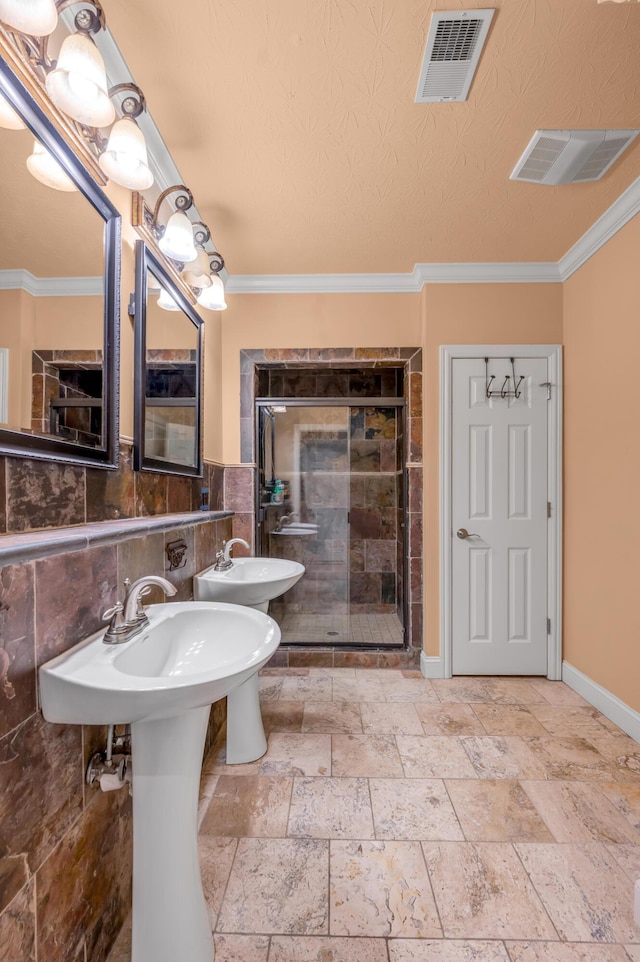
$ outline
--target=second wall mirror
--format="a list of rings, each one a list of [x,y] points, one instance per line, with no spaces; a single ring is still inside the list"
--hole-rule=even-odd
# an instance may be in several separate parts
[[[202,475],[201,440],[201,367],[202,321],[157,257],[141,240],[136,245],[135,342],[134,466],[136,470],[150,470],[197,477]]]

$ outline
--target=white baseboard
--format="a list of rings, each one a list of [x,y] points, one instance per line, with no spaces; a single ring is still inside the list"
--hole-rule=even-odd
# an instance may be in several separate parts
[[[562,673],[562,680],[571,688],[583,697],[630,736],[640,743],[640,714],[632,709],[617,697],[566,662],[563,662]]]
[[[420,657],[420,669],[424,677],[428,679],[435,679],[444,678],[444,668],[442,660],[440,656],[428,656],[422,650]]]

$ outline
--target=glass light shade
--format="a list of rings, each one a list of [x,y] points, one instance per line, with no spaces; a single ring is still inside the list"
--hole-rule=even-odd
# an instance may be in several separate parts
[[[0,127],[6,129],[15,130],[24,129],[25,125],[16,111],[4,96],[0,95]]]
[[[109,98],[105,66],[101,56],[93,40],[85,34],[75,33],[65,38],[61,48],[56,68],[46,76],[46,88],[54,104],[78,122],[95,127],[107,127],[115,120],[115,110]]]
[[[0,0],[0,19],[10,27],[24,34],[38,37],[50,35],[55,29],[57,24],[57,13],[54,0]]]
[[[152,186],[154,178],[148,164],[147,148],[143,134],[133,118],[125,117],[116,122],[110,132],[107,148],[99,158],[99,164],[104,173],[115,183],[130,190],[142,191]]]
[[[183,263],[187,263],[195,260],[197,256],[197,251],[195,247],[191,222],[185,213],[181,211],[176,211],[170,216],[164,233],[158,243],[159,249],[169,257]]]
[[[41,183],[54,189],[67,192],[76,191],[77,187],[53,156],[37,139],[34,143],[33,153],[28,157],[26,162],[29,172]]]
[[[162,288],[160,283],[150,271],[147,271],[147,292],[150,293],[159,294]]]
[[[187,284],[195,288],[203,288],[211,285],[211,278],[209,258],[205,250],[200,247],[196,259],[181,273]]]
[[[227,306],[225,299],[224,285],[220,277],[216,274],[211,274],[211,285],[203,289],[197,299],[197,303],[204,308],[210,310],[225,310]]]
[[[171,295],[162,287],[158,300],[158,306],[164,310],[173,311],[181,311],[180,307]]]

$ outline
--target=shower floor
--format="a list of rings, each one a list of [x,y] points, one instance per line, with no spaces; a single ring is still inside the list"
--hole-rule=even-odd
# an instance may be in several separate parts
[[[396,613],[386,614],[373,613],[367,614],[322,614],[286,613],[279,621],[282,634],[282,644],[305,644],[359,646],[398,646],[404,643],[404,629]]]

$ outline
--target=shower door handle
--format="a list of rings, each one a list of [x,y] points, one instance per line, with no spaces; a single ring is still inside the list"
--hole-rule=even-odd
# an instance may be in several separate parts
[[[478,534],[470,533],[464,528],[461,528],[457,530],[456,534],[459,539],[464,540],[475,537],[481,537]]]

